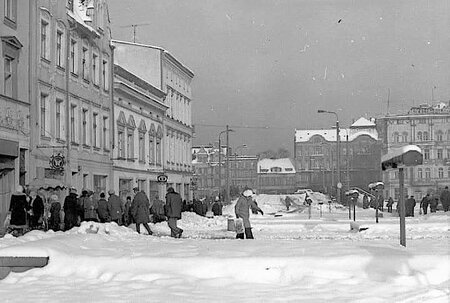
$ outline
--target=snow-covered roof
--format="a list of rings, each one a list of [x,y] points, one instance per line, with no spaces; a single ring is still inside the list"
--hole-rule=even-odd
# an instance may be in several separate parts
[[[325,130],[295,130],[295,142],[306,142],[310,140],[313,136],[318,135],[322,137],[329,142],[336,142],[336,129],[327,129]],[[376,130],[360,130],[356,131],[348,129],[340,129],[340,141],[342,142],[347,140],[347,133],[349,136],[348,140],[351,141],[355,140],[359,136],[365,135],[369,136],[375,140],[378,140],[378,134]]]
[[[374,127],[376,126],[375,123],[363,117],[361,117],[351,125],[351,128],[359,127],[357,128],[366,127]]]
[[[91,26],[86,23],[92,21],[92,17],[87,15],[87,2],[83,3],[82,4],[80,0],[75,0],[73,4],[73,12],[69,10],[67,10],[67,14],[71,17],[78,23],[97,36],[99,36],[99,33]]]
[[[282,158],[280,159],[263,159],[259,161],[258,162],[257,169],[257,173],[268,173],[289,174],[295,174],[296,172],[295,168],[290,158]]]

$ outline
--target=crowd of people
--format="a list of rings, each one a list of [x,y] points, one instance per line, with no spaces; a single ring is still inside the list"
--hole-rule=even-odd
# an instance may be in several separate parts
[[[147,223],[155,223],[167,221],[171,231],[171,236],[177,238],[181,237],[183,230],[177,226],[177,220],[181,219],[181,213],[186,203],[182,201],[181,197],[172,187],[168,187],[165,202],[156,197],[151,202],[145,192],[134,187],[134,197],[128,196],[123,202],[113,189],[108,191],[108,199],[104,192],[97,194],[89,190],[82,190],[80,197],[75,188],[70,188],[69,193],[62,202],[56,194],[51,194],[47,200],[42,191],[31,190],[27,195],[22,186],[18,186],[16,192],[12,194],[7,222],[11,228],[22,228],[26,226],[30,229],[38,229],[58,231],[66,231],[78,226],[84,221],[90,221],[103,223],[114,222],[120,225],[128,226],[136,223],[136,230],[139,234],[141,224],[151,236],[153,233]]]

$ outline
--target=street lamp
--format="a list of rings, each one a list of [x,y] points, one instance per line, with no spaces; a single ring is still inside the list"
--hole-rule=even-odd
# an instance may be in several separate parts
[[[338,114],[335,112],[331,111],[321,110],[319,108],[318,113],[333,114],[336,116],[336,137],[337,149],[336,153],[337,157],[337,166],[336,164],[337,170],[337,202],[341,204],[341,196],[340,191],[342,187],[342,183],[340,182],[341,178],[340,173],[340,138],[339,121]]]
[[[242,145],[236,147],[234,151],[234,159],[235,167],[234,172],[234,176],[237,180],[237,170],[238,172],[237,159],[238,153],[237,153],[239,149],[243,149],[247,148],[247,145],[246,144],[242,144]]]
[[[218,136],[219,142],[219,159],[218,164],[219,174],[218,172],[219,178],[219,194],[220,196],[221,182],[221,165],[222,167],[221,158],[221,135],[226,132],[226,192],[225,196],[226,202],[228,202],[229,198],[229,138],[228,136],[229,132],[234,132],[234,130],[230,129],[228,125],[227,125],[225,130],[219,133],[219,138]]]

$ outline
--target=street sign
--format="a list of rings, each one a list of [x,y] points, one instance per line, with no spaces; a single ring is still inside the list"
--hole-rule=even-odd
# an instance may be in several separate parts
[[[337,188],[341,189],[342,187],[342,183],[340,182],[337,183]]]
[[[158,175],[157,178],[157,182],[164,183],[166,183],[168,180],[168,176],[166,175]]]

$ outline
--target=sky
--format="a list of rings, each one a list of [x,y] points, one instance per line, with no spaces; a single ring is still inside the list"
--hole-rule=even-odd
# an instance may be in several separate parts
[[[337,112],[342,127],[347,127],[361,116],[372,117],[403,112],[415,105],[450,100],[450,1],[446,0],[247,0],[192,0],[188,1],[166,0],[109,0],[113,39],[133,41],[132,24],[138,24],[136,31],[136,42],[160,46],[166,49],[194,72],[192,109],[195,128],[194,146],[218,142],[219,133],[228,125],[235,131],[230,134],[230,145],[233,149],[244,144],[248,147],[238,151],[244,154],[254,154],[270,149],[286,148],[292,152],[295,129],[314,129],[329,128],[336,122],[335,115],[317,114],[318,108]]]

